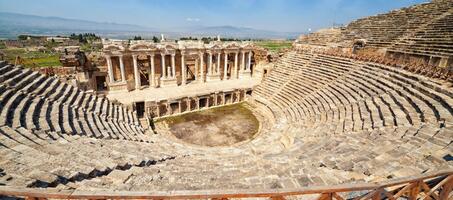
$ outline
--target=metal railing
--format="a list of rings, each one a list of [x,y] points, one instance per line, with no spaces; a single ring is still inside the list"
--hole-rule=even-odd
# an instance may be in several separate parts
[[[316,195],[313,198],[320,200],[330,200],[334,199],[338,200],[349,199],[359,200],[370,199],[389,199],[393,200],[401,198],[413,200],[417,199],[440,200],[446,200],[453,199],[452,188],[453,190],[453,170],[445,170],[436,172],[424,174],[405,178],[395,179],[379,183],[369,183],[347,184],[331,186],[313,186],[294,189],[244,190],[210,190],[188,191],[167,191],[163,192],[153,191],[135,192],[137,191],[91,191],[48,189],[23,188],[4,186],[0,186],[0,195],[14,197],[24,197],[27,199],[128,199],[218,199],[241,198],[265,198],[276,199],[297,198],[303,195]]]

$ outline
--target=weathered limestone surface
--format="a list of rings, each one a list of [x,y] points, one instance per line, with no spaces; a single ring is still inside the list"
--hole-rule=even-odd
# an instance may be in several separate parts
[[[337,47],[350,49],[359,42],[361,46],[366,47],[362,53],[372,52],[384,55],[389,58],[395,59],[400,61],[416,63],[444,68],[453,67],[453,45],[451,42],[453,38],[452,30],[453,26],[453,2],[450,0],[435,0],[428,3],[419,4],[385,13],[359,19],[351,22],[347,26],[333,29],[322,30],[311,34],[301,36],[296,44],[304,45],[308,44],[320,47]]]
[[[452,167],[453,109],[452,85],[383,65],[321,54],[291,51],[283,56],[276,64],[275,68],[253,92],[253,100],[247,105],[260,122],[260,131],[253,140],[233,146],[212,148],[188,145],[161,134],[149,134],[139,125],[134,114],[119,105],[115,105],[106,99],[84,93],[53,78],[47,78],[20,68],[0,63],[0,98],[1,102],[0,151],[1,184],[36,187],[76,188],[80,190],[181,190],[249,188],[292,188],[300,186],[379,181]],[[167,130],[156,127],[158,133]]]
[[[224,106],[196,112],[160,119],[155,124],[160,130],[163,129],[167,133],[171,133],[169,136],[190,144],[213,147],[218,146],[229,146],[240,142],[244,142],[252,139],[259,130],[259,123],[252,112],[243,103],[231,104],[233,105]]]
[[[200,84],[213,81],[221,81],[252,78],[254,68],[256,64],[256,60],[253,56],[256,48],[251,42],[233,42],[213,41],[206,45],[201,41],[181,41],[175,42],[162,40],[158,43],[151,41],[144,40],[136,41],[129,41],[103,39],[103,53],[107,62],[106,70],[108,75],[108,87],[112,90],[117,90],[128,91],[132,89],[140,90],[145,87],[160,87],[164,88],[168,87],[181,85],[183,86],[191,82],[196,82]],[[146,79],[148,83],[142,83],[141,79]],[[239,64],[239,55],[243,62]]]
[[[223,82],[219,81],[206,83],[205,84],[189,83],[183,86],[178,86],[174,85],[163,88],[147,88],[140,90],[136,90],[128,92],[121,91],[117,92],[110,92],[107,94],[107,98],[116,100],[123,104],[131,104],[135,102],[146,101],[156,101],[168,99],[176,99],[184,97],[192,96],[196,96],[200,94],[207,94],[220,91],[227,91],[237,89],[246,89],[255,87],[259,84],[260,80],[255,78],[251,79],[247,79],[233,80],[227,82]]]

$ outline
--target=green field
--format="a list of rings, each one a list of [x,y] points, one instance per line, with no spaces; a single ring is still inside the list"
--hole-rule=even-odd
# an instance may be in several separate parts
[[[20,48],[12,48],[8,49],[4,49],[2,50],[5,55],[5,60],[6,60],[10,63],[14,64],[18,55],[21,58],[22,62],[21,64],[26,67],[50,67],[61,66],[61,63],[59,61],[59,54],[57,53],[48,52],[32,51],[27,51],[26,49]]]
[[[255,42],[256,45],[267,49],[273,52],[277,52],[284,49],[291,48],[292,44],[292,41],[274,41],[268,40],[270,41],[259,41]]]

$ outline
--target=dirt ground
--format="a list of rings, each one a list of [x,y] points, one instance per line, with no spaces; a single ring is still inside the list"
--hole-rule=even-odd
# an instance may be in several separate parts
[[[171,133],[180,139],[186,142],[198,145],[214,147],[215,146],[226,146],[250,139],[255,135],[259,127],[259,123],[258,121],[251,111],[246,108],[241,104],[234,104],[236,105],[231,105],[182,115],[168,118],[158,123],[167,123]]]

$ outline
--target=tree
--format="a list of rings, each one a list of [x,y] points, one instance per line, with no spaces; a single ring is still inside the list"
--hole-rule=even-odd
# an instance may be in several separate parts
[[[154,43],[158,43],[159,41],[159,39],[155,36],[154,35],[152,39]]]
[[[20,40],[27,40],[28,36],[26,35],[19,35],[18,38]]]

